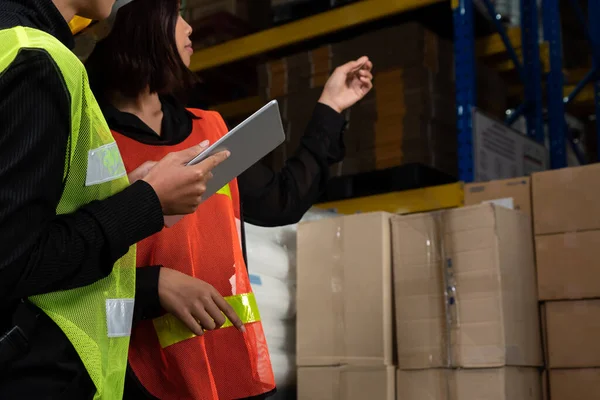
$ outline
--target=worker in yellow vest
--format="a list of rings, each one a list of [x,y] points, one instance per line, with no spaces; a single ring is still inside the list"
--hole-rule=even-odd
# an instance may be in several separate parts
[[[154,308],[160,295],[143,296],[147,302],[134,303],[136,288],[144,288],[144,281],[156,281],[159,268],[136,269],[136,243],[163,229],[165,215],[189,214],[195,211],[200,202],[212,169],[229,155],[223,152],[196,167],[185,167],[185,163],[203,149],[199,144],[165,157],[151,170],[144,164],[128,176],[115,141],[89,88],[87,74],[79,59],[68,49],[74,44],[68,22],[76,14],[99,21],[116,12],[113,0],[1,0],[0,5],[0,383],[0,399],[122,399],[126,371],[129,337],[134,319],[142,319],[147,308]],[[203,283],[181,273],[160,275],[158,290],[186,287],[187,299],[162,298],[173,307],[189,308],[204,293]],[[228,303],[217,304],[233,323],[241,328],[241,322]]]

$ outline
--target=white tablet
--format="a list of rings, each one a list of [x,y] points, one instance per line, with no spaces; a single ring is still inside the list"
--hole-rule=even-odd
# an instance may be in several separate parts
[[[218,152],[228,150],[231,156],[212,170],[213,178],[207,184],[207,188],[203,197],[204,201],[211,196],[279,146],[286,140],[277,100],[272,100],[230,131],[216,142],[211,145],[188,163],[188,165],[195,165]],[[165,216],[165,225],[170,227],[183,216]]]

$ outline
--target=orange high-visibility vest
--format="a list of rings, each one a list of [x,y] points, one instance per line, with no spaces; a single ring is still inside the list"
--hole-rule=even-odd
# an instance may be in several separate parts
[[[141,383],[152,395],[161,399],[228,400],[250,397],[270,392],[276,387],[266,341],[252,292],[241,246],[240,223],[240,201],[237,181],[234,180],[202,204],[194,214],[188,215],[174,225],[140,242],[137,247],[137,266],[160,265],[188,274],[213,285],[238,312],[246,324],[246,333],[242,334],[229,323],[224,327],[197,337],[173,316],[167,315],[151,321],[143,321],[132,330],[129,358],[130,364]],[[181,143],[171,146],[147,145],[113,132],[123,158],[126,169],[129,173],[148,160],[158,161],[171,152],[183,150],[208,139],[212,144],[228,131],[219,113],[190,109],[199,119],[194,120],[192,134]]]

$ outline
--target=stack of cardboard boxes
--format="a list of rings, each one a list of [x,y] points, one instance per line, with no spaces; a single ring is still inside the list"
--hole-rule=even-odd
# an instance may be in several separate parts
[[[491,205],[483,205],[434,213],[395,217],[392,221],[394,252],[395,300],[399,370],[398,377],[398,398],[407,400],[486,399],[541,399],[539,367],[543,364],[537,301],[530,219],[518,212]]]
[[[542,314],[542,326],[546,364],[543,382],[546,399],[557,400],[590,400],[599,398],[600,388],[600,304],[600,269],[598,262],[600,258],[600,203],[596,200],[600,192],[597,183],[600,179],[600,164],[581,167],[569,168],[533,174],[531,178],[519,178],[465,186],[465,204],[473,204],[483,201],[492,201],[508,207],[520,208],[523,213],[532,214],[535,238],[538,292]]]
[[[570,168],[534,174],[532,178],[532,186],[539,297],[543,308],[550,399],[555,400],[587,400],[598,399],[600,395],[600,299],[600,206],[599,198],[600,164],[583,167]]]
[[[187,0],[182,15],[193,28],[193,32],[191,38],[195,49],[197,50],[216,45],[248,34],[254,31],[267,28],[270,23],[269,13],[270,7],[270,0]]]
[[[270,0],[273,17],[273,22],[276,24],[286,23],[295,20],[313,15],[330,9],[336,7],[356,1],[362,1],[360,0],[330,0],[326,1],[320,0]]]
[[[309,400],[331,399],[466,400],[494,399],[505,400],[541,400],[540,371],[542,356],[530,220],[519,212],[492,205],[482,205],[436,213],[396,216],[380,213],[354,215],[300,225],[298,237],[298,329],[299,398]]]
[[[452,174],[456,169],[455,107],[453,46],[451,42],[440,38],[417,23],[409,23],[372,32],[344,41],[270,62],[259,67],[259,92],[266,100],[275,98],[279,100],[288,135],[287,142],[274,154],[272,164],[276,170],[296,149],[316,103],[329,76],[335,67],[368,54],[374,65],[374,89],[364,100],[347,112],[348,127],[345,137],[347,156],[343,163],[331,171],[337,176],[383,169],[408,163],[421,163]],[[478,67],[478,84],[486,94],[492,92],[495,96],[480,96],[481,107],[495,115],[502,115],[506,107],[506,88],[500,77],[494,71]]]
[[[298,396],[302,400],[362,400],[366,399],[395,400],[395,374],[393,344],[393,313],[390,214],[374,213],[335,218],[301,224],[298,228],[297,333]]]

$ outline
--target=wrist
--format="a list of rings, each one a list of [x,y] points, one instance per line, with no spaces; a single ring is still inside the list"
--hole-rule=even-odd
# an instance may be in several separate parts
[[[337,104],[327,97],[322,95],[318,101],[318,102],[325,105],[329,107],[338,113],[340,114],[344,111]]]
[[[163,215],[165,214],[165,206],[163,203],[163,197],[161,193],[160,189],[156,183],[151,179],[149,179],[145,177],[139,180],[142,181],[149,185],[150,187],[154,192],[159,203],[160,204]]]

